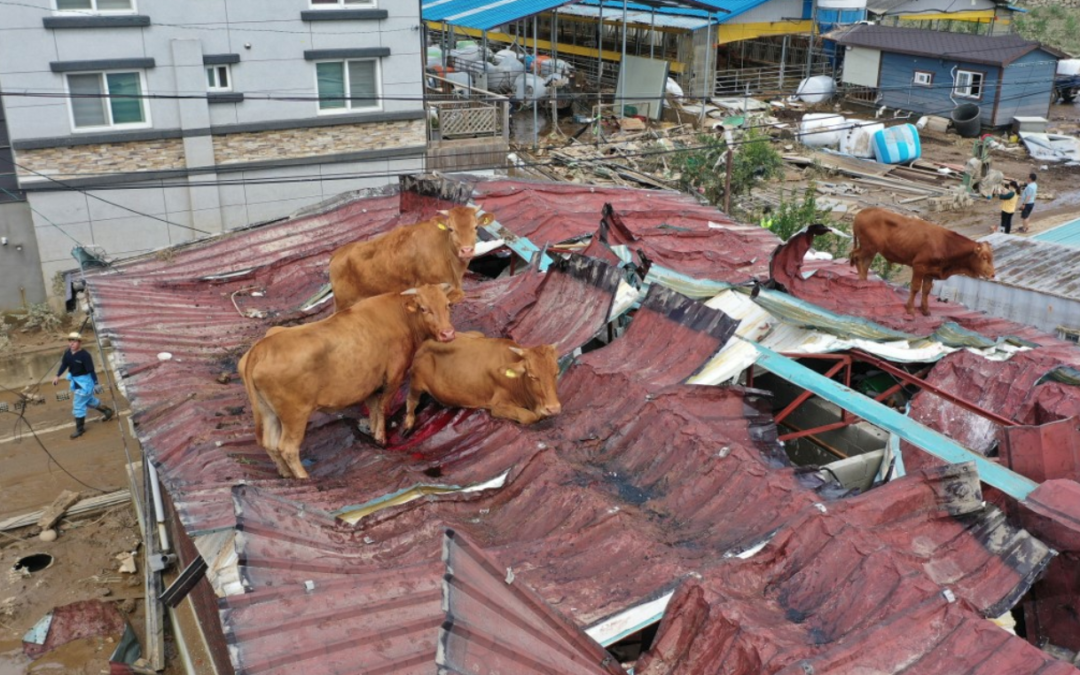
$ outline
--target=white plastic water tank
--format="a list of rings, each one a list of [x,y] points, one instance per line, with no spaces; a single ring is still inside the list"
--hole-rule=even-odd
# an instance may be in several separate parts
[[[1074,76],[1080,73],[1080,59],[1067,59],[1058,61],[1057,70],[1058,75]]]
[[[842,116],[830,113],[810,113],[805,115],[799,125],[799,130],[797,136],[798,140],[805,145],[812,147],[837,146],[847,125],[847,120]]]
[[[811,104],[821,103],[830,99],[836,91],[836,84],[831,76],[823,75],[802,79],[794,97],[800,99],[804,102]]]
[[[860,122],[853,120],[849,120],[849,128],[842,132],[839,144],[839,152],[862,158],[871,158],[875,157],[873,141],[875,133],[885,128],[883,123]]]

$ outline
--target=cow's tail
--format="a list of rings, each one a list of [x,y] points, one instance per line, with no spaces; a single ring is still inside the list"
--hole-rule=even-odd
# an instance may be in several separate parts
[[[853,221],[852,234],[852,239],[851,248],[849,254],[849,264],[853,267],[857,267],[857,255],[860,248],[858,234],[858,229]],[[858,214],[856,214],[855,221],[858,221]]]
[[[282,434],[282,427],[280,419],[273,408],[259,390],[254,381],[254,371],[259,360],[258,353],[250,349],[241,359],[238,365],[238,369],[242,378],[251,405],[254,418],[256,439],[260,446],[269,450],[278,450]]]

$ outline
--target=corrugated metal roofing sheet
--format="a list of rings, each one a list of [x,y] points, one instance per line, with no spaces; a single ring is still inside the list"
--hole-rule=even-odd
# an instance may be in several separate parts
[[[421,7],[423,21],[436,21],[478,30],[489,30],[508,23],[562,7],[560,11],[577,16],[598,16],[600,2],[579,3],[574,0],[446,0],[426,0]],[[713,13],[716,22],[721,23],[763,4],[768,0],[658,0],[659,6],[631,2],[627,4],[627,23],[650,24],[652,11],[657,12],[655,25],[694,29],[708,25],[708,15]],[[623,6],[621,2],[604,2],[604,20],[622,19]]]
[[[655,13],[647,10],[628,10],[626,20],[628,24],[661,28],[673,28],[694,31],[710,25],[710,19],[702,11],[702,16],[675,14],[659,8]],[[579,3],[560,8],[558,14],[598,19],[600,15],[599,5],[587,3]],[[610,21],[614,17],[621,21],[622,17],[621,2],[618,8],[605,6],[603,13],[605,21]],[[719,23],[714,19],[712,23]]]
[[[1080,247],[1080,218],[1039,233],[1031,235],[1029,239],[1046,242],[1075,247]]]
[[[865,24],[858,24],[834,30],[823,37],[843,45],[863,47],[894,53],[928,56],[965,62],[1003,66],[1010,64],[1018,58],[1037,49],[1042,49],[1053,56],[1063,56],[1061,52],[1026,39],[1015,33],[992,36],[932,30]]]
[[[1044,239],[1019,237],[1002,233],[997,233],[982,239],[993,246],[996,277],[994,282],[1032,290],[1059,297],[1080,300],[1080,249]]]
[[[787,465],[767,403],[737,387],[695,387],[682,384],[727,341],[736,324],[723,314],[653,285],[625,334],[578,359],[558,382],[563,414],[526,428],[479,412],[423,407],[417,433],[380,449],[356,431],[357,411],[313,416],[303,455],[314,463],[310,482],[280,480],[255,440],[234,366],[241,352],[275,322],[309,319],[296,309],[325,282],[327,256],[339,244],[418,219],[441,204],[403,212],[392,195],[374,195],[334,210],[181,248],[171,259],[150,257],[88,276],[101,334],[112,338],[134,413],[135,429],[188,533],[236,531],[219,577],[246,593],[222,600],[221,624],[233,637],[233,668],[271,673],[337,673],[364,663],[422,663],[428,654],[424,586],[445,525],[460,531],[578,626],[589,625],[665,592],[682,578],[701,578],[705,612],[717,626],[756,626],[729,649],[723,629],[700,637],[700,659],[733,650],[728,673],[759,674],[762,657],[778,668],[838,644],[880,655],[886,647],[942,665],[976,659],[968,642],[928,654],[924,643],[888,647],[869,626],[909,620],[947,584],[963,602],[949,608],[963,639],[977,631],[978,613],[991,611],[1029,586],[1031,567],[1046,556],[1013,557],[1014,550],[983,543],[1025,539],[986,509],[959,519],[934,510],[945,501],[930,474],[908,476],[894,489],[927,495],[928,503],[897,495],[852,501],[847,520],[823,520],[839,503],[813,478]],[[509,228],[541,245],[593,233],[605,203],[615,203],[636,247],[684,274],[708,271],[744,281],[762,270],[776,240],[770,233],[724,227],[725,216],[673,194],[501,180],[477,184],[475,199]],[[555,270],[490,281],[471,280],[453,318],[460,330],[477,325],[497,335],[536,311],[527,335],[544,342],[581,331],[572,310],[610,307],[610,294],[584,278],[590,296]],[[420,484],[477,485],[507,474],[502,487],[424,495],[346,524],[331,512]],[[381,577],[414,619],[371,621],[371,639],[357,640],[354,623],[338,616],[381,607],[378,594],[357,581]],[[1048,658],[1020,639],[1002,638],[994,654],[1003,664]],[[774,539],[748,566],[759,576],[733,575],[730,555]],[[394,588],[416,569],[415,595]],[[718,264],[694,246],[726,251]],[[245,269],[240,279],[208,278]],[[154,358],[163,349],[174,353],[170,362]],[[219,545],[228,538],[207,534]]]
[[[421,6],[421,14],[424,21],[444,22],[453,25],[485,31],[556,8],[562,5],[573,3],[577,0],[426,0]]]

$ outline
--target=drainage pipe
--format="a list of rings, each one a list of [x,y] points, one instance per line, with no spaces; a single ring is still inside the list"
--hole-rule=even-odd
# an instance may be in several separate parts
[[[150,484],[152,494],[155,517],[157,524],[161,552],[169,552],[171,549],[167,533],[165,527],[165,518],[158,474],[155,467],[152,462],[147,461]]]

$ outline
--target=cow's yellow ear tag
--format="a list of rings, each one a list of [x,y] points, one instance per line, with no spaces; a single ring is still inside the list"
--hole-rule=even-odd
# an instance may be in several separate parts
[[[444,231],[448,229],[447,226],[442,223],[438,223],[438,225],[439,229],[444,230]]]
[[[511,369],[506,369],[505,373],[508,378],[516,378],[517,376],[516,372],[515,371]]]

